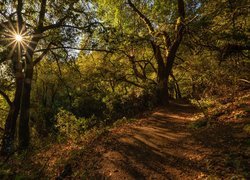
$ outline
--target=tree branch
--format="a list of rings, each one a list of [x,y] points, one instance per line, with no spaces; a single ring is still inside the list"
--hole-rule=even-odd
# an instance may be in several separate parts
[[[80,27],[82,26],[77,26],[66,24],[61,25],[60,27],[72,28],[73,29],[83,30],[87,29],[91,27],[98,26],[96,25],[102,24],[98,22],[94,22],[92,23],[87,24],[89,25],[84,26]]]
[[[46,8],[46,4],[47,0],[41,0],[41,7],[40,11],[39,16],[38,28],[42,28],[43,27],[44,17],[45,19]]]
[[[44,32],[48,30],[58,28],[63,25],[63,22],[69,17],[67,15],[65,16],[61,19],[58,21],[57,22],[57,23],[46,26],[42,28],[42,32]]]
[[[57,21],[57,23],[46,26],[41,29],[43,33],[44,32],[48,30],[58,28],[62,26],[64,22],[69,16],[69,12],[71,12],[71,7],[72,9],[75,2],[72,2],[69,6],[68,11],[67,9],[68,14],[67,12],[66,15]]]
[[[131,1],[132,0],[128,0],[128,4],[133,10],[142,20],[146,25],[149,31],[149,33],[153,33],[154,31],[153,25],[152,24],[148,18],[143,14],[141,14],[143,13],[139,11],[136,7]]]
[[[144,89],[144,87],[142,85],[138,84],[137,83],[127,79],[126,77],[122,77],[122,78],[116,80],[121,80],[122,81],[133,85],[140,88]]]
[[[49,43],[49,45],[47,47],[38,58],[34,60],[34,65],[35,65],[41,61],[44,57],[50,50],[50,48],[52,44],[53,43]]]
[[[9,106],[13,105],[12,104],[11,100],[10,99],[6,93],[4,91],[0,90],[0,96],[1,94],[4,99],[5,99]]]
[[[23,19],[22,16],[22,12],[21,12],[23,7],[23,3],[22,0],[18,0],[17,8],[18,26],[20,32],[22,28]]]
[[[237,79],[240,81],[250,84],[250,81],[245,79]]]
[[[105,52],[109,52],[110,53],[114,51],[110,50],[100,49],[84,48],[70,47],[66,46],[62,46],[60,47],[53,47],[48,49],[50,50],[65,49],[79,50],[88,51],[94,51]],[[40,49],[38,50],[34,51],[36,52],[42,52],[46,50],[47,49]]]
[[[183,37],[185,24],[184,25],[185,13],[184,1],[182,0],[178,0],[178,10],[179,18],[177,19],[176,26],[176,37],[174,42],[171,48],[172,49],[171,51],[173,55],[175,55],[178,48],[180,44]]]

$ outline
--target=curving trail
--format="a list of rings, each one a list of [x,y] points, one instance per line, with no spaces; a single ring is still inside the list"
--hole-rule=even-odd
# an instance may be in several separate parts
[[[249,147],[245,147],[244,142],[247,137],[240,132],[241,124],[230,124],[216,123],[212,126],[207,128],[202,128],[199,130],[191,130],[188,126],[194,118],[198,110],[189,105],[181,104],[172,104],[167,108],[160,108],[147,117],[142,118],[137,122],[113,129],[93,142],[82,156],[81,164],[77,164],[74,168],[79,168],[83,171],[79,178],[110,179],[182,179],[192,179],[221,178],[225,179],[233,177],[248,177],[247,172],[250,172],[249,154],[238,152],[239,148],[249,150]],[[234,164],[234,159],[238,165],[230,164],[231,160]]]

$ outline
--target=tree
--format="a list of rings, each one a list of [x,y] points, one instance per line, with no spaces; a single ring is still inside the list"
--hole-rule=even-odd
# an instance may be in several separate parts
[[[202,96],[221,95],[221,96],[226,93],[234,95],[241,85],[245,85],[244,80],[248,80],[249,58],[249,39],[247,35],[247,30],[249,26],[248,8],[249,6],[246,0],[238,1],[227,0],[225,1],[202,2],[197,17],[193,23],[188,25],[187,31],[187,35],[183,42],[186,61],[181,68],[189,69],[188,75],[189,73],[192,77],[189,79],[193,79],[193,92]],[[188,82],[182,82],[186,84]]]
[[[168,103],[169,97],[168,89],[169,85],[168,83],[172,70],[176,54],[182,40],[185,31],[185,4],[183,0],[178,0],[177,3],[168,1],[160,2],[162,1],[134,1],[128,0],[126,1],[120,1],[114,4],[110,1],[98,1],[100,7],[104,9],[111,8],[111,13],[106,13],[103,19],[109,22],[114,16],[113,26],[121,35],[128,34],[126,42],[134,47],[138,41],[146,43],[146,47],[150,48],[155,60],[157,77],[156,81],[157,84],[159,104],[164,104]],[[138,52],[135,52],[135,48],[130,47],[130,52],[123,50],[123,52],[127,52],[127,57],[130,62],[135,75],[141,79],[146,78],[138,69],[138,61],[136,53],[140,53],[140,51],[144,51],[143,47],[138,49]],[[141,26],[140,29],[131,30],[136,23],[136,27]],[[113,48],[122,51],[120,44],[117,48]],[[136,21],[135,17],[139,17],[140,22]]]
[[[30,103],[33,75],[34,69],[39,62],[49,53],[62,53],[67,56],[67,48],[71,48],[71,44],[77,41],[77,38],[83,30],[91,31],[91,27],[95,25],[96,21],[92,19],[92,15],[88,6],[80,1],[74,0],[75,1],[68,0],[61,3],[46,0],[36,1],[26,0],[28,1],[19,0],[14,2],[6,1],[0,3],[1,14],[0,19],[2,29],[1,30],[1,46],[12,45],[5,48],[4,52],[8,52],[4,60],[11,59],[13,72],[15,76],[15,91],[14,100],[10,104],[9,114],[6,120],[2,146],[2,153],[6,154],[12,152],[17,119],[20,113],[19,132],[19,144],[20,148],[27,148],[30,140],[29,135]],[[19,41],[12,38],[18,34],[22,40]]]

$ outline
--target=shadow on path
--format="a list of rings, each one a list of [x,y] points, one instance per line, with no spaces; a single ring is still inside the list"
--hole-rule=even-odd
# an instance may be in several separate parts
[[[84,159],[85,177],[89,178],[104,179],[203,179],[208,176],[212,177],[229,178],[238,175],[247,177],[248,167],[250,167],[249,161],[249,156],[242,156],[244,160],[234,166],[224,160],[231,157],[229,156],[234,154],[239,145],[238,140],[234,140],[233,135],[238,129],[232,129],[234,125],[219,125],[212,128],[208,128],[197,131],[193,131],[187,127],[198,110],[188,105],[183,105],[173,104],[167,108],[161,108],[148,117],[142,119],[135,123],[113,129],[106,135],[98,139],[92,146],[90,151],[85,155]],[[237,158],[241,158],[240,154],[236,154]]]

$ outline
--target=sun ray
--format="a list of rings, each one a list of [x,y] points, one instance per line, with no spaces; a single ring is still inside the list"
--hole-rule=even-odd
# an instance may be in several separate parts
[[[22,26],[22,27],[19,33],[23,35],[24,37],[25,35],[25,26]],[[27,31],[26,30],[26,32],[27,32]]]
[[[18,59],[19,63],[21,60],[21,56],[22,54],[21,49],[21,45],[22,44],[18,43],[18,49],[17,47],[18,51]]]
[[[21,33],[24,37],[28,35],[27,34],[30,32],[26,31],[25,32],[21,32]]]
[[[11,22],[7,22],[9,23],[3,24],[4,31],[1,34],[5,37],[4,40],[5,40],[7,45],[5,46],[8,47],[10,50],[9,57],[12,57],[14,52],[16,52],[18,55],[19,60],[21,60],[22,53],[26,53],[28,57],[27,51],[28,49],[33,50],[32,45],[34,43],[29,35],[30,33],[31,32],[27,31],[25,24],[21,26],[18,25],[18,23],[12,24]]]
[[[8,44],[5,46],[8,47],[12,45],[12,44],[17,43],[17,42],[13,40],[14,41],[12,41]]]
[[[9,24],[10,28],[7,27],[7,29],[11,32],[16,32],[16,31],[12,23],[10,21]]]
[[[13,53],[14,53],[14,51],[16,48],[17,42],[15,42],[14,45],[11,50],[7,58],[8,59],[10,59],[11,58]]]
[[[24,44],[24,48],[29,48],[27,49],[33,50],[32,46],[31,48],[29,44],[23,41],[22,43]]]
[[[19,34],[20,33],[19,29],[19,25],[20,24],[16,23],[16,33]]]

